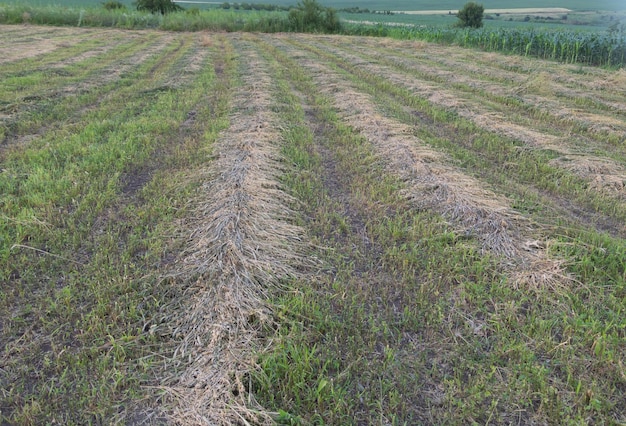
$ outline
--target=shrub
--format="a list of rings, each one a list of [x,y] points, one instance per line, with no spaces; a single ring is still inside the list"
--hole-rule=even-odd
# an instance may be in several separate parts
[[[322,7],[316,0],[302,0],[295,8],[290,10],[288,18],[292,31],[305,32],[315,32],[330,33],[339,32],[341,25],[335,9]]]
[[[126,6],[122,3],[118,1],[114,0],[110,0],[103,3],[103,7],[107,10],[126,9]]]
[[[137,10],[143,11],[147,11],[152,13],[156,13],[165,14],[171,12],[183,10],[183,8],[169,0],[136,0],[136,6]]]
[[[474,2],[467,2],[464,6],[458,13],[458,20],[457,26],[463,28],[469,27],[472,28],[479,28],[483,26],[483,21],[484,8],[482,4],[478,4]]]

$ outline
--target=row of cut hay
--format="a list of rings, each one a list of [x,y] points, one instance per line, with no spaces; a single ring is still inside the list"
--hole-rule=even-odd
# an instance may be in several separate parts
[[[131,32],[107,29],[76,29],[77,33],[73,39],[66,41],[65,28],[53,28],[41,38],[35,38],[25,37],[23,41],[10,47],[0,47],[0,64],[5,63],[12,67],[16,65],[11,63],[16,50],[19,57],[13,58],[16,63],[35,55],[40,68],[51,70],[60,70],[91,58],[105,56],[95,66],[91,66],[93,75],[88,83],[83,82],[79,83],[80,87],[74,89],[86,90],[93,86],[101,86],[139,67],[142,63],[155,55],[161,54],[166,47],[180,38],[173,34],[162,33],[155,36],[147,33]],[[57,51],[67,49],[90,41],[95,38],[102,38],[108,41],[96,47],[83,46],[73,53],[65,52],[59,55]],[[114,58],[106,57],[111,50],[121,45],[133,42],[130,50]],[[53,71],[52,76],[61,72]],[[67,86],[68,92],[73,86]]]
[[[13,25],[0,25],[0,63],[8,63],[46,54],[61,48],[71,47],[83,41],[86,31],[82,29],[55,29],[52,32],[49,27],[41,27],[37,26],[29,27],[20,27]]]
[[[551,160],[549,164],[554,166],[563,168],[580,177],[589,180],[589,189],[609,194],[617,194],[622,200],[626,200],[626,168],[620,164],[612,160],[585,155],[577,155],[573,154],[564,156]]]
[[[610,158],[595,156],[591,154],[580,155],[575,147],[570,146],[569,135],[560,137],[514,123],[503,113],[494,113],[481,103],[434,83],[417,80],[389,66],[369,63],[359,56],[349,52],[342,47],[330,49],[324,44],[324,50],[330,50],[355,65],[375,75],[381,75],[398,86],[405,87],[434,105],[456,112],[459,116],[472,122],[482,129],[522,142],[526,145],[541,149],[549,149],[560,153],[561,157],[551,164],[565,169],[588,181],[590,190],[603,192],[607,195],[621,199],[626,197],[626,172],[620,163]],[[594,122],[598,129],[614,128],[613,124],[606,124],[606,118],[597,117]],[[594,167],[587,167],[591,164],[602,164],[602,168]],[[571,111],[564,114],[572,117],[576,115]],[[586,119],[590,124],[592,118],[587,114]],[[311,36],[302,36],[309,40]]]
[[[623,117],[626,110],[623,70],[616,71],[589,69],[584,72],[592,72],[597,75],[590,77],[579,72],[573,74],[570,67],[565,65],[533,60],[533,68],[519,71],[498,68],[496,54],[481,54],[483,61],[478,64],[474,63],[476,56],[469,56],[464,49],[460,50],[431,45],[413,53],[407,47],[407,43],[396,43],[393,50],[388,49],[382,50],[366,42],[359,45],[350,44],[345,48],[386,63],[390,62],[401,68],[414,70],[442,84],[437,86],[439,92],[458,84],[466,85],[470,92],[479,90],[487,94],[523,101],[528,106],[546,116],[550,116],[567,126],[572,124],[586,126],[591,134],[612,134],[618,136],[626,130],[626,126]],[[590,113],[579,106],[582,99],[599,107]],[[463,90],[455,92],[457,98]],[[473,92],[464,96],[473,97]]]
[[[595,118],[603,120],[612,117],[617,120],[626,110],[626,105],[617,101],[625,92],[620,76],[624,71],[606,71],[602,77],[581,78],[574,74],[569,66],[551,63],[534,59],[534,69],[513,71],[514,70],[498,68],[497,54],[481,54],[479,58],[462,53],[457,53],[457,49],[429,44],[416,51],[409,43],[401,42],[382,48],[368,42],[358,45],[350,44],[350,50],[354,50],[386,63],[392,63],[404,69],[411,69],[436,81],[449,85],[464,84],[473,91],[479,90],[489,94],[521,100],[535,107],[540,107],[546,115],[569,108],[576,110],[582,100],[590,101],[598,105],[605,114],[594,114]],[[605,88],[600,88],[597,84],[585,86],[584,82],[602,82]]]
[[[397,176],[405,182],[404,195],[420,209],[427,209],[441,214],[457,228],[457,232],[473,236],[479,240],[483,251],[503,257],[503,266],[509,273],[513,285],[531,289],[559,288],[571,283],[573,279],[565,270],[563,260],[550,258],[547,252],[549,241],[538,226],[511,208],[508,200],[484,188],[484,184],[446,164],[447,160],[443,154],[428,148],[425,143],[413,136],[410,127],[378,114],[370,96],[361,93],[328,67],[316,60],[300,58],[299,63],[308,70],[323,93],[331,99],[346,123],[367,138],[386,165],[388,172]],[[283,44],[281,49],[290,49]]]
[[[527,131],[531,140],[538,133],[510,122],[509,118],[494,116],[479,100],[473,100],[476,96],[472,93],[464,93],[462,89],[454,89],[455,85],[460,84],[492,94],[523,100],[526,104],[561,122],[566,126],[579,125],[588,128],[591,133],[605,133],[619,135],[626,130],[623,114],[626,107],[623,103],[616,105],[614,101],[605,101],[605,113],[589,113],[579,107],[575,104],[589,95],[590,91],[568,90],[556,81],[554,76],[545,72],[534,72],[529,75],[518,76],[520,83],[511,85],[515,78],[511,77],[500,82],[484,82],[482,76],[491,72],[489,65],[482,68],[482,75],[466,75],[465,64],[461,62],[444,62],[441,67],[432,66],[432,61],[424,61],[409,55],[394,55],[393,51],[378,52],[366,46],[342,43],[340,38],[335,40],[325,39],[321,48],[332,52],[375,75],[381,74],[398,84],[412,91],[436,105],[454,110],[462,117],[472,120],[476,117],[488,117],[482,121],[486,123],[502,123],[501,129],[508,125],[521,134],[521,140],[527,139],[523,133]],[[411,69],[428,76],[422,79],[406,75],[404,70]],[[526,94],[530,86],[538,88],[532,93]],[[546,135],[548,140],[554,139],[554,136]],[[505,106],[504,113],[509,109]]]
[[[373,38],[334,38],[326,38],[325,42],[349,46],[350,50],[356,49],[360,51],[379,52],[383,49],[395,60],[405,61],[408,66],[425,67],[450,71],[454,74],[472,74],[481,76],[486,80],[504,82],[515,87],[523,86],[532,77],[543,72],[551,76],[550,92],[564,94],[571,98],[577,98],[590,96],[602,103],[608,104],[611,100],[616,100],[626,95],[626,69],[622,68],[617,70],[594,67],[583,67],[576,65],[568,65],[556,62],[499,53],[480,51],[431,43],[388,39],[381,40]]]
[[[215,158],[200,177],[207,180],[198,195],[194,216],[184,226],[190,233],[188,244],[179,263],[179,280],[191,282],[183,295],[182,310],[176,319],[174,337],[180,341],[171,364],[184,370],[165,388],[177,403],[171,416],[176,423],[201,425],[270,424],[271,416],[255,404],[253,395],[248,392],[248,375],[255,367],[255,358],[266,343],[261,337],[273,324],[273,314],[268,299],[280,284],[281,278],[295,274],[293,267],[302,261],[302,230],[290,223],[291,211],[286,207],[289,198],[279,189],[277,175],[282,171],[276,141],[280,138],[273,125],[275,119],[270,110],[271,78],[255,52],[242,46],[240,53],[244,81],[235,94],[231,126],[220,138],[214,147]]]
[[[130,56],[124,55],[116,58],[117,64],[106,68],[107,73],[99,77],[105,81],[110,80],[109,75],[117,76],[126,74],[131,69],[136,67],[150,57],[163,52],[168,44],[178,41],[184,38],[170,33],[154,33],[106,28],[78,29],[89,40],[100,38],[106,41],[102,45],[85,51],[75,56],[61,59],[45,66],[54,69],[61,69],[93,57],[105,55],[112,49],[122,44],[126,44],[133,41],[133,48],[138,45],[143,45],[140,50]],[[60,40],[56,42],[58,48],[63,49],[68,45]],[[37,45],[38,41],[30,41],[29,45],[33,43]],[[58,32],[64,28],[55,27]],[[55,35],[55,41],[59,39]]]
[[[143,63],[156,55],[161,55],[163,50],[181,38],[171,34],[161,34],[157,37],[151,37],[147,35],[140,35],[130,34],[123,37],[120,30],[107,30],[101,31],[91,30],[93,37],[106,37],[110,42],[106,45],[81,51],[71,56],[67,55],[49,60],[48,54],[52,54],[53,50],[39,52],[38,59],[43,67],[50,70],[62,70],[81,61],[94,57],[104,56],[91,69],[88,73],[86,79],[80,82],[73,81],[73,75],[68,75],[66,81],[53,88],[54,92],[50,91],[49,86],[38,87],[36,94],[41,97],[43,91],[47,97],[61,96],[85,92],[95,87],[103,86],[140,67]],[[115,57],[106,57],[112,49],[132,40],[134,52]],[[19,48],[27,51],[39,49],[39,41],[35,39],[21,44]],[[57,40],[56,32],[50,35],[52,44],[57,45],[58,50],[68,46]],[[32,95],[32,90],[27,89],[15,92],[22,98],[28,95]],[[45,83],[52,84],[58,79],[53,78]],[[135,46],[142,46],[138,51]],[[56,71],[51,74],[61,73]],[[0,63],[4,63],[1,58]]]
[[[163,50],[174,43],[181,37],[171,34],[161,34],[156,38],[142,37],[138,43],[144,41],[148,44],[142,49],[122,58],[117,58],[97,67],[89,77],[79,83],[72,82],[70,77],[55,87],[39,88],[38,93],[47,92],[45,96],[56,99],[58,104],[79,94],[105,87],[99,97],[92,103],[79,105],[77,110],[67,112],[76,120],[93,110],[97,105],[121,97],[114,85],[107,87],[105,85],[114,83],[125,75],[139,68],[147,61],[156,56],[162,55]],[[38,138],[58,124],[44,120],[35,127],[21,130],[24,134],[11,134],[9,131],[4,144],[0,146],[0,159],[7,150],[29,144],[33,140]],[[9,127],[23,119],[28,119],[30,112],[28,102],[22,100],[4,117],[0,115],[0,125]],[[169,66],[161,79],[155,81],[155,84],[163,86],[169,84],[170,82],[180,84],[183,74]],[[199,52],[188,59],[193,62],[199,59],[203,60],[207,57],[205,52]],[[63,61],[50,63],[48,67],[63,67]],[[100,54],[107,54],[104,49]],[[192,74],[188,74],[185,78],[189,78]]]
[[[626,69],[615,70],[592,67],[577,67],[553,62],[530,59],[493,53],[482,53],[478,58],[475,51],[468,51],[464,49],[448,50],[446,55],[434,53],[431,57],[443,68],[457,70],[462,69],[464,73],[479,75],[488,80],[502,82],[506,85],[512,87],[513,93],[548,95],[558,96],[558,101],[574,104],[581,99],[588,99],[611,110],[623,112],[625,106],[622,101],[626,95]]]

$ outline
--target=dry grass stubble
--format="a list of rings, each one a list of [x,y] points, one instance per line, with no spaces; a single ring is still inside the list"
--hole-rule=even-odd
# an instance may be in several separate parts
[[[272,126],[273,118],[269,110],[271,81],[263,65],[250,50],[240,56],[246,63],[244,80],[235,97],[235,113],[231,117],[231,126],[214,147],[217,158],[203,174],[208,180],[202,187],[195,216],[186,226],[191,232],[188,248],[183,254],[179,272],[184,278],[195,277],[195,281],[185,290],[183,307],[174,334],[181,341],[174,355],[173,363],[186,365],[184,371],[167,389],[177,402],[172,417],[179,424],[272,424],[271,416],[254,402],[254,397],[247,392],[247,375],[255,367],[255,358],[264,345],[259,333],[271,327],[274,320],[267,299],[279,283],[279,278],[295,274],[293,266],[301,261],[302,231],[289,223],[290,210],[286,206],[287,196],[278,188],[277,175],[281,169],[276,142],[279,136]]]
[[[68,45],[73,45],[81,41],[80,35],[86,32],[82,29],[59,29],[55,32],[55,36],[51,36],[47,33],[39,34],[42,31],[46,31],[49,29],[44,27],[34,26],[26,30],[18,32],[17,37],[13,38],[13,34],[9,31],[16,27],[12,25],[0,25],[0,33],[6,33],[6,37],[2,37],[3,42],[0,48],[0,63],[7,63],[36,56],[40,56]],[[63,33],[67,35],[76,35],[76,37],[62,42],[58,41],[57,33]]]
[[[587,154],[583,157],[577,154],[575,149],[569,142],[569,135],[558,136],[526,126],[514,123],[501,112],[493,112],[480,103],[465,96],[462,92],[454,91],[439,84],[413,78],[389,66],[366,62],[360,57],[338,47],[331,50],[344,58],[376,75],[384,74],[386,79],[410,90],[417,96],[427,99],[432,104],[454,111],[461,117],[471,121],[481,128],[519,141],[534,148],[557,151],[567,158],[568,170],[575,168],[577,175],[589,181],[591,189],[601,189],[605,194],[624,197],[623,173],[613,174],[622,167],[614,160]],[[516,91],[526,92],[532,88],[535,94],[527,96],[527,102],[537,106],[564,120],[580,122],[599,132],[619,133],[625,124],[617,118],[585,113],[572,106],[564,106],[554,100],[554,93],[567,90],[556,82],[561,75],[557,73],[538,72],[523,77],[523,81],[517,87],[491,85],[488,91],[505,93]],[[441,76],[445,74],[450,83],[463,82],[469,85],[478,84],[473,79],[462,74],[429,69],[429,73]],[[602,162],[605,166],[606,173],[587,168],[587,162]],[[421,68],[420,64],[405,58],[401,62],[406,66]],[[622,78],[620,71],[610,74],[612,83],[619,82]],[[464,63],[455,63],[443,62],[449,66],[464,67]],[[613,105],[616,110],[624,109],[624,103]],[[498,70],[482,67],[482,72],[495,72]],[[359,52],[367,47],[351,45]],[[565,165],[561,162],[554,162],[555,167]],[[429,50],[435,48],[428,45]],[[332,39],[325,39],[332,43]]]
[[[546,287],[556,289],[573,283],[573,277],[565,271],[565,260],[550,258],[547,251],[548,242],[538,226],[511,208],[507,200],[485,188],[481,182],[446,163],[445,155],[429,148],[412,134],[410,127],[378,114],[369,96],[359,92],[347,83],[343,83],[341,77],[317,61],[300,61],[311,73],[319,86],[327,96],[332,97],[344,120],[368,139],[380,156],[386,160],[388,171],[398,176],[406,183],[405,196],[419,208],[425,208],[439,213],[456,225],[459,232],[474,236],[481,242],[482,250],[504,257],[503,266],[508,270],[513,286],[539,290]]]

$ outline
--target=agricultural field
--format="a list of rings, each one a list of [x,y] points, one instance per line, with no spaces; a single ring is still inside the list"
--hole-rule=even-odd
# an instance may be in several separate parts
[[[555,32],[564,31],[603,33],[608,31],[613,27],[619,28],[619,25],[626,23],[626,11],[575,11],[571,10],[567,12],[547,14],[536,11],[532,13],[511,9],[510,13],[493,12],[487,8],[484,15],[483,26],[487,29],[522,29],[540,31],[551,31]],[[454,26],[457,21],[456,10],[434,13],[427,11],[416,13],[411,11],[397,12],[391,14],[375,13],[340,13],[341,18],[350,23],[364,23],[400,26],[423,26],[439,28],[449,28]]]
[[[624,424],[626,418],[626,71],[567,64],[417,41],[327,35],[143,31],[0,25],[0,287],[0,423],[12,425],[65,424],[381,424]]]
[[[246,3],[249,7],[242,9],[237,2],[224,2],[229,5],[225,9],[222,2],[179,2],[183,7],[183,11],[162,16],[136,11],[132,1],[121,2],[128,8],[121,10],[105,10],[100,0],[68,0],[61,5],[51,0],[5,0],[0,2],[0,24],[26,23],[44,25],[98,27],[113,27],[129,29],[160,29],[178,31],[216,30],[233,31],[288,32],[292,31],[286,23],[287,12],[281,11],[253,10],[254,4]],[[510,8],[510,4],[501,0],[487,3],[483,23],[487,31],[514,30],[526,31],[532,39],[534,33],[562,38],[565,32],[569,38],[586,38],[581,43],[587,45],[605,45],[607,38],[623,43],[626,25],[626,9],[622,4],[609,2],[592,3],[578,2],[565,4],[557,3],[546,5],[526,4],[522,7]],[[454,28],[457,21],[456,12],[463,4],[452,2],[440,4],[422,3],[415,5],[410,9],[401,9],[402,2],[394,3],[347,5],[339,3],[328,5],[338,9],[338,16],[344,25],[341,33],[352,35],[390,35],[390,30],[399,28],[419,30],[425,28],[436,31],[460,32]],[[285,7],[290,6],[295,7],[298,2],[279,2],[278,6]],[[372,26],[380,27],[378,34]],[[597,36],[600,40],[587,40]],[[264,6],[268,4],[256,2]]]
[[[323,0],[319,2],[327,7],[342,8],[360,7],[361,9],[380,10],[423,10],[460,9],[466,2],[462,0],[447,0],[443,1],[423,0]],[[620,0],[602,0],[593,2],[589,0],[527,0],[522,4],[508,0],[487,0],[479,2],[489,9],[532,8],[566,8],[576,10],[610,10],[614,11],[625,10],[624,3]],[[2,0],[8,3],[25,3],[31,5],[52,5],[79,6],[89,7],[102,5],[103,0],[65,0],[61,2],[57,0]],[[262,0],[232,1],[228,3],[273,4],[284,6],[296,5],[298,0]],[[175,0],[184,5],[221,5],[224,1],[196,0]],[[129,6],[133,5],[133,0],[119,0],[120,2]]]

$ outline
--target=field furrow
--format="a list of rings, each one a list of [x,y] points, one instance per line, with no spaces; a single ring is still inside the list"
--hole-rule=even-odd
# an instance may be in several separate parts
[[[424,43],[372,38],[293,34],[227,33],[180,33],[4,25],[0,37],[0,337],[0,424],[332,424],[620,424],[626,422],[626,225],[626,166],[623,71],[587,68]]]

